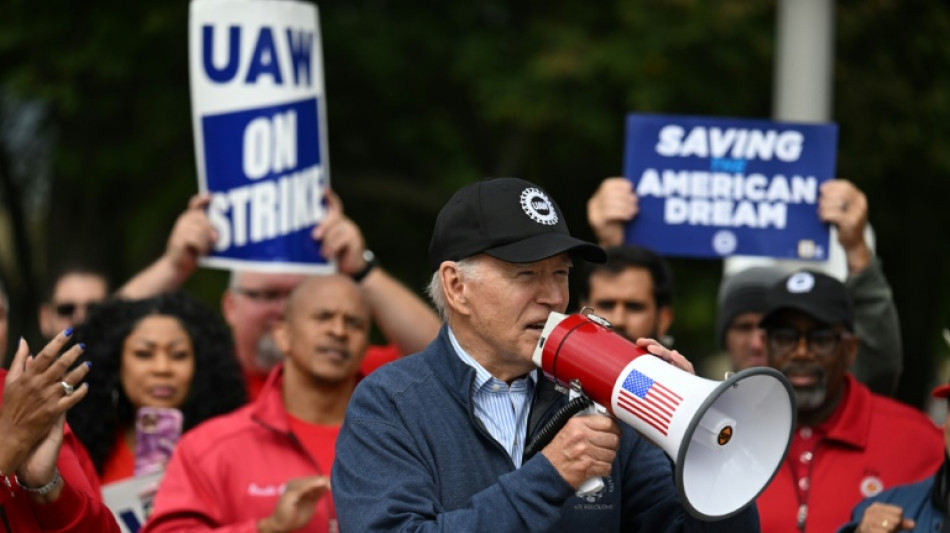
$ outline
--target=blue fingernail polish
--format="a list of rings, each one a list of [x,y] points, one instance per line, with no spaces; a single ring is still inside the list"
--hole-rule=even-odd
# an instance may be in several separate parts
[[[64,334],[64,336],[68,337],[72,335],[73,329],[74,328],[70,327],[63,332]]]
[[[85,350],[86,346],[85,343],[81,342],[77,344],[79,345],[79,347],[83,350]]]
[[[85,361],[85,366],[86,364],[87,368],[91,368],[92,364],[91,361],[87,361],[89,360]]]

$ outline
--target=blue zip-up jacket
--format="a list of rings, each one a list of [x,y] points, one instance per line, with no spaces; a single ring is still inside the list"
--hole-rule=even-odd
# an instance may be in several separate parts
[[[948,519],[947,511],[939,508],[937,502],[941,497],[936,485],[937,479],[944,475],[945,464],[935,475],[916,483],[897,486],[872,497],[863,500],[852,510],[852,521],[840,528],[837,533],[851,533],[856,532],[866,509],[874,502],[880,502],[898,506],[902,508],[904,517],[913,519],[916,524],[912,532],[942,532],[948,529],[945,525]],[[945,500],[942,507],[946,507]]]
[[[472,394],[474,370],[462,362],[454,352],[444,325],[438,337],[423,352],[383,366],[360,383],[350,401],[336,447],[336,456],[332,472],[332,492],[342,532],[442,531],[447,532],[650,532],[759,532],[758,517],[754,504],[729,519],[707,523],[691,517],[678,502],[670,461],[662,451],[638,436],[631,428],[624,426],[618,456],[602,493],[581,499],[542,454],[536,454],[517,469],[503,447],[492,438],[475,415]],[[534,395],[526,443],[568,399],[542,377]]]

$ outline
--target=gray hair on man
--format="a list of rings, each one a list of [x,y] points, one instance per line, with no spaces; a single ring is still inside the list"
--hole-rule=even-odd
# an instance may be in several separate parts
[[[438,269],[433,274],[429,284],[426,289],[426,292],[439,314],[443,321],[448,322],[448,312],[441,277]],[[460,277],[468,279],[478,279],[480,262],[477,255],[456,261],[456,267]]]

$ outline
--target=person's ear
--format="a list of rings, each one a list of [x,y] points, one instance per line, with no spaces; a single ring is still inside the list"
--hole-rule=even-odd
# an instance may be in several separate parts
[[[272,325],[272,334],[275,344],[280,352],[286,356],[286,355],[290,353],[291,346],[291,342],[289,328],[286,320],[279,320]]]
[[[235,315],[235,293],[231,288],[227,288],[222,294],[220,303],[221,307],[222,315],[226,322],[233,328],[235,327],[235,322],[237,318]]]
[[[859,347],[859,339],[856,334],[850,333],[843,339],[845,342],[844,349],[848,368],[852,367],[856,359]]]
[[[455,312],[464,315],[470,314],[469,303],[466,296],[466,281],[460,271],[456,262],[450,261],[445,261],[440,265],[439,274],[441,279],[444,298],[447,306],[452,308]]]
[[[658,309],[657,326],[657,334],[659,338],[664,337],[671,326],[674,318],[674,315],[672,307],[667,305]]]

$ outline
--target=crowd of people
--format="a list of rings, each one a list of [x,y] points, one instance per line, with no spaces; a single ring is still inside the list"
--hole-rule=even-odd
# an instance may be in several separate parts
[[[598,243],[573,237],[559,205],[537,184],[511,177],[466,184],[447,200],[435,221],[428,252],[430,304],[383,269],[368,249],[359,226],[344,213],[341,200],[327,190],[327,214],[311,235],[338,267],[335,275],[233,270],[216,312],[181,289],[218,238],[206,214],[210,196],[196,195],[177,219],[162,255],[113,293],[106,277],[93,269],[71,266],[56,273],[37,317],[47,345],[35,356],[21,338],[0,387],[0,531],[119,531],[100,488],[136,476],[137,421],[148,408],[178,412],[182,423],[143,531],[259,531],[746,531],[787,532],[945,530],[947,521],[949,435],[917,409],[893,399],[903,365],[897,309],[880,261],[866,241],[867,198],[852,182],[834,179],[821,186],[817,216],[834,227],[847,261],[847,277],[840,280],[821,271],[756,266],[724,277],[716,299],[715,350],[724,352],[732,372],[765,365],[781,373],[795,393],[795,425],[784,461],[753,503],[716,521],[696,516],[677,491],[676,466],[652,441],[607,414],[563,419],[540,450],[529,447],[572,399],[535,367],[532,357],[549,314],[589,309],[619,334],[683,372],[694,373],[693,364],[673,348],[674,279],[668,259],[647,248],[624,242],[624,227],[638,216],[638,199],[627,178],[606,178],[587,202],[587,219]],[[10,301],[0,285],[0,346],[6,346]],[[589,478],[601,478],[604,486],[594,496],[580,489]],[[578,276],[577,309],[570,309],[570,272]],[[371,328],[380,330],[387,344],[371,345]],[[933,391],[938,399],[950,396],[949,384]]]

